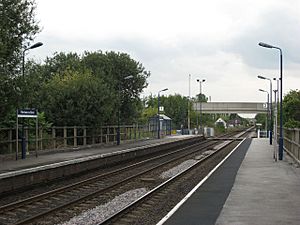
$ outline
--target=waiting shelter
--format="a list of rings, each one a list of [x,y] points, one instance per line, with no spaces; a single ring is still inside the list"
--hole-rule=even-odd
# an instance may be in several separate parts
[[[148,121],[149,127],[149,131],[153,132],[157,132],[158,130],[158,123],[160,127],[160,135],[162,136],[171,135],[172,125],[172,119],[167,116],[163,114],[159,114],[159,118],[157,115],[149,118],[149,123]],[[158,122],[159,120],[159,124]]]

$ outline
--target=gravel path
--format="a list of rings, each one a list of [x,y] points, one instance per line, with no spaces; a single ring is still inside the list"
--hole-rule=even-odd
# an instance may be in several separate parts
[[[189,167],[196,163],[198,161],[196,160],[191,159],[191,160],[184,161],[184,162],[175,167],[174,167],[171,169],[162,173],[160,176],[161,178],[165,179],[170,178],[185,170]]]
[[[111,201],[103,205],[98,206],[79,215],[74,217],[68,221],[58,225],[94,225],[99,223],[103,221],[110,216],[119,211],[123,208],[148,192],[146,188],[138,188],[140,189],[131,190],[124,193],[116,197]]]

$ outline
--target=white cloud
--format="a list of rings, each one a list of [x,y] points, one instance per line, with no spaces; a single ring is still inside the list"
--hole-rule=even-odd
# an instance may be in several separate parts
[[[33,58],[44,58],[60,51],[81,53],[86,50],[91,51],[120,51],[129,53],[133,58],[140,62],[152,73],[145,94],[151,93],[156,94],[159,89],[169,87],[169,94],[177,93],[188,96],[188,74],[192,74],[191,87],[191,95],[197,94],[199,87],[195,79],[199,77],[207,80],[203,86],[203,91],[207,96],[211,96],[213,101],[265,101],[265,97],[256,90],[261,87],[267,87],[267,83],[256,78],[257,75],[278,76],[278,53],[274,50],[260,48],[257,43],[262,41],[282,47],[284,54],[284,91],[295,89],[300,82],[299,72],[300,64],[299,48],[300,30],[300,19],[298,15],[300,8],[300,0],[283,1],[279,0],[242,0],[212,0],[208,1],[188,0],[154,0],[150,1],[142,0],[75,0],[71,1],[61,0],[37,0],[37,15],[43,30],[36,40],[45,42],[43,48],[29,52]]]

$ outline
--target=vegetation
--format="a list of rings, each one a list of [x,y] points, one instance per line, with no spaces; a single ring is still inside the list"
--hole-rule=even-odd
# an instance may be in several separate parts
[[[284,125],[285,127],[294,128],[300,128],[300,91],[298,90],[291,90],[289,93],[284,96],[283,103],[283,119]]]
[[[144,88],[148,86],[147,79],[151,75],[141,63],[134,60],[127,53],[97,51],[93,52],[86,52],[81,55],[74,53],[57,53],[47,59],[42,63],[37,63],[33,61],[26,61],[24,77],[22,75],[22,56],[24,49],[31,45],[36,35],[40,30],[39,25],[35,18],[35,0],[0,0],[0,113],[0,126],[5,127],[15,126],[16,108],[37,108],[42,116],[45,126],[83,125],[88,126],[111,125],[117,124],[119,110],[122,124],[141,123],[145,124],[150,117],[157,114],[157,97],[152,95],[144,99],[139,98]],[[172,119],[174,129],[187,128],[188,111],[190,112],[191,128],[199,126],[200,120],[199,113],[191,108],[194,101],[207,102],[207,97],[203,94],[196,96],[191,100],[179,94],[165,96],[161,96],[161,104],[165,109],[165,114]],[[203,125],[214,126],[215,120],[222,115],[202,114]],[[287,115],[297,121],[299,116],[290,105],[286,110]],[[246,125],[246,121],[235,114],[222,116],[225,121],[239,119]],[[287,98],[285,105],[295,104],[294,92],[290,100]],[[132,79],[124,79],[130,75]]]
[[[26,72],[23,86],[22,87],[22,100],[27,103],[27,107],[36,108],[45,113],[47,120],[57,126],[68,125],[76,125],[97,126],[107,124],[116,124],[119,107],[120,109],[121,121],[128,123],[134,122],[136,118],[140,117],[142,110],[142,102],[139,96],[142,91],[147,85],[146,79],[150,76],[150,72],[145,71],[141,63],[137,62],[124,53],[106,52],[86,52],[81,56],[75,53],[57,53],[51,58],[47,58],[43,64],[37,64],[29,61],[26,65]],[[124,79],[130,75],[131,79]]]
[[[283,123],[284,127],[291,128],[299,128],[300,126],[300,91],[298,90],[291,90],[289,93],[284,96],[283,101]],[[265,128],[266,114],[257,114],[255,118],[257,123],[261,123],[263,128],[264,126]],[[278,121],[280,117],[279,112],[280,114],[279,107],[279,103],[278,106]]]
[[[35,13],[35,2],[32,0],[0,0],[0,97],[0,121],[9,121],[11,113],[14,113],[21,95],[20,91],[21,89],[18,77],[21,73],[21,65],[23,49],[29,46],[29,43],[40,30],[37,22],[34,17]]]

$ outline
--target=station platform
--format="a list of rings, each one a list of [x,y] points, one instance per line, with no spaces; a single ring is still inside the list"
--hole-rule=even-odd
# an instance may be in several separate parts
[[[204,183],[200,182],[198,187],[193,190],[167,215],[156,225],[174,225],[210,225],[214,224],[221,225],[251,225],[255,224],[266,225],[273,225],[300,224],[300,167],[295,165],[288,156],[284,153],[284,160],[275,162],[273,158],[273,146],[270,146],[268,139],[246,139],[215,171]]]
[[[45,165],[47,165],[69,161],[81,159],[88,159],[88,157],[98,155],[105,156],[105,155],[114,153],[116,154],[120,152],[137,148],[146,147],[152,145],[161,144],[171,142],[182,139],[189,138],[193,137],[193,135],[178,135],[174,136],[167,136],[163,138],[159,139],[147,139],[135,141],[127,142],[123,142],[119,145],[113,144],[102,145],[98,145],[87,147],[69,148],[60,150],[50,151],[39,151],[37,158],[34,153],[26,156],[26,159],[19,158],[18,160],[12,159],[3,160],[0,164],[0,178],[5,174],[10,172],[31,169]]]
[[[202,138],[201,136],[193,135],[176,135],[172,136],[168,136],[160,139],[148,139],[133,141],[121,142],[121,145],[111,144],[77,148],[72,148],[59,150],[39,152],[37,157],[33,154],[27,155],[25,159],[12,160],[14,159],[1,160],[0,165],[0,195],[8,192],[38,184],[56,179],[61,179],[68,176],[88,171],[104,166],[116,164],[122,161],[130,160],[135,158],[141,156],[163,150],[181,143],[186,144],[195,142]]]

